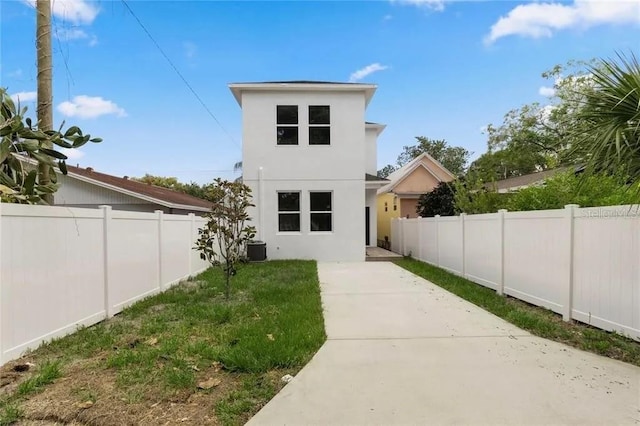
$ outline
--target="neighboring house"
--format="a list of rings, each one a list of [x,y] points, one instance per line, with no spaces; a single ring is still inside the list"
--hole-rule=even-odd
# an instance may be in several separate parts
[[[509,178],[493,182],[486,183],[485,188],[489,190],[493,190],[499,193],[508,193],[517,191],[521,189],[533,186],[540,186],[544,184],[545,180],[550,178],[558,174],[569,170],[569,167],[561,167],[519,176]],[[581,168],[577,168],[576,173],[580,172]]]
[[[418,200],[421,195],[429,192],[442,182],[450,182],[456,177],[436,160],[427,153],[423,153],[388,176],[389,182],[377,191],[377,202],[378,220],[377,225],[378,245],[386,247],[391,237],[390,231],[391,219],[399,217],[413,218],[417,217],[416,209]]]
[[[172,214],[183,214],[194,213],[200,216],[211,210],[211,202],[176,191],[132,180],[127,177],[118,177],[95,171],[91,167],[83,168],[68,166],[68,175],[58,174],[59,189],[54,195],[54,204],[64,206],[75,207],[96,208],[101,205],[110,205],[115,210],[122,210],[142,212],[153,212],[157,210]]]
[[[255,205],[249,212],[257,229],[256,239],[266,242],[268,259],[298,258],[328,261],[365,261],[365,246],[376,244],[376,190],[387,182],[375,177],[377,166],[376,149],[377,137],[386,126],[365,122],[365,111],[376,89],[375,85],[367,84],[302,81],[285,82],[245,83],[229,84],[230,89],[242,109],[243,123],[243,182],[251,188]]]

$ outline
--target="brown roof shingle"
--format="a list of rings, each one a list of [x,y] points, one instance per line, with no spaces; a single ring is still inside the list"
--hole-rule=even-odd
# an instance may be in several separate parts
[[[212,204],[208,201],[183,193],[166,188],[140,182],[126,178],[117,177],[96,171],[91,168],[81,168],[67,165],[68,173],[74,174],[98,181],[106,184],[114,186],[168,203],[186,206],[205,208],[211,208]]]
[[[509,190],[531,185],[545,180],[559,173],[569,170],[566,166],[565,167],[557,168],[519,176],[493,182],[486,183],[485,186],[488,189],[493,189],[497,191]]]

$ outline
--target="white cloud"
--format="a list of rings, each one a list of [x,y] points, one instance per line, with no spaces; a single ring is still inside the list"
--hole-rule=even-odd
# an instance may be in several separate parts
[[[440,11],[444,10],[445,0],[389,0],[393,3],[397,3],[405,5],[410,5],[412,6],[428,8],[436,11]]]
[[[33,91],[29,91],[31,92],[19,92],[11,95],[11,97],[14,102],[18,102],[22,104],[26,103],[27,102],[33,101],[37,99],[37,92]]]
[[[78,160],[84,157],[85,153],[82,151],[78,149],[73,149],[59,148],[60,152],[61,152],[68,157],[68,160]]]
[[[58,29],[54,32],[58,39],[65,41],[83,39],[89,38],[89,36],[84,30],[77,28],[71,28],[67,29]]]
[[[553,87],[541,86],[539,89],[539,93],[541,96],[548,97],[553,97],[555,94],[555,90]]]
[[[194,57],[196,55],[197,51],[197,46],[192,42],[188,41],[183,43],[184,53],[186,57],[190,59]]]
[[[375,72],[386,70],[390,67],[383,65],[379,63],[373,63],[369,65],[352,73],[349,80],[351,82],[356,82],[361,80],[371,74]]]
[[[640,0],[611,1],[595,0],[574,0],[572,4],[552,3],[531,3],[520,5],[511,10],[507,15],[502,17],[491,27],[490,32],[484,39],[486,44],[491,44],[500,38],[512,35],[517,35],[535,38],[551,37],[555,31],[573,28],[580,28],[585,29],[593,26],[605,24],[619,24],[640,23]]]
[[[18,69],[14,70],[16,71],[10,72],[6,75],[11,78],[18,78],[18,79],[22,77],[23,73],[22,69]]]
[[[392,15],[388,14],[383,17],[383,21],[385,21],[385,22],[390,20],[394,17]]]
[[[92,47],[98,44],[98,40],[96,35],[87,33],[86,31],[80,28],[57,28],[54,32],[55,36],[60,40],[65,41],[80,40],[84,40],[88,39],[88,46]]]
[[[72,101],[66,101],[59,104],[57,110],[64,115],[68,117],[89,118],[95,118],[104,115],[115,115],[121,117],[127,116],[125,110],[112,101],[106,100],[101,97],[94,97],[83,95],[75,96]]]
[[[91,24],[99,13],[99,8],[92,3],[85,0],[52,0],[52,14],[63,20],[72,22],[78,24]],[[36,0],[21,0],[35,8]]]

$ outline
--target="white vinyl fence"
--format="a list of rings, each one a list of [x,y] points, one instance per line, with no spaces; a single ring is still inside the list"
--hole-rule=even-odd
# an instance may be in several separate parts
[[[586,208],[570,205],[566,209],[522,212],[509,212],[502,210],[497,213],[446,217],[407,219],[393,219],[391,229],[391,247],[393,251],[436,265],[496,291],[560,313],[566,321],[573,319],[607,330],[616,331],[640,341],[640,211],[637,206],[621,206]]]
[[[114,315],[136,301],[164,290],[180,281],[205,270],[208,265],[193,248],[199,228],[205,223],[205,219],[192,215],[169,215],[162,212],[150,213],[117,211],[106,205],[96,209],[0,204],[0,364],[20,356],[25,350],[34,348],[43,342],[75,331],[78,326],[89,326]]]

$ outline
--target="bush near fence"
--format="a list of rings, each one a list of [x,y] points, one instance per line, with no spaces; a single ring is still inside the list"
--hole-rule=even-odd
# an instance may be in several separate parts
[[[569,205],[562,209],[520,212],[509,212],[502,210],[496,213],[413,219],[392,219],[391,244],[393,251],[443,268],[496,291],[557,312],[567,321],[573,319],[640,340],[640,208],[636,205],[582,208],[576,205]]]
[[[80,326],[88,326],[115,315],[127,306],[141,299],[162,291],[183,280],[204,271],[208,266],[193,249],[198,230],[207,221],[194,215],[172,215],[161,212],[152,213],[117,211],[106,205],[96,209],[8,204],[0,204],[0,364],[20,356],[25,350],[35,348],[45,341],[73,332]]]

